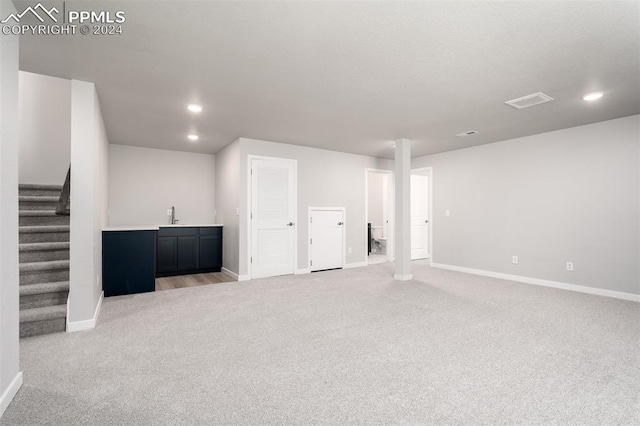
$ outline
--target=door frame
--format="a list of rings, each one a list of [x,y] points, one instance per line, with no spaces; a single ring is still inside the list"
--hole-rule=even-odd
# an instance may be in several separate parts
[[[342,207],[308,207],[308,217],[307,221],[308,227],[308,236],[307,240],[308,246],[308,256],[307,267],[309,272],[311,272],[311,215],[312,211],[341,211],[343,216],[342,241],[342,246],[343,250],[342,257],[342,263],[341,268],[344,269],[346,264],[346,229],[347,225],[346,216],[346,209]]]
[[[294,275],[297,269],[298,253],[298,170],[298,161],[294,159],[266,156],[247,154],[247,168],[246,172],[247,184],[247,213],[246,217],[247,225],[247,274],[249,279],[252,279],[253,270],[251,261],[253,248],[252,241],[252,206],[253,196],[252,177],[252,164],[253,160],[279,161],[291,163],[293,166],[293,213],[294,219],[293,234],[293,269],[291,274]]]
[[[387,260],[391,262],[395,261],[394,252],[395,213],[395,196],[394,173],[392,170],[369,168],[365,168],[364,172],[365,174],[364,198],[365,200],[364,207],[365,227],[368,223],[368,189],[369,181],[368,177],[369,173],[380,173],[388,175],[387,184],[387,192],[388,196],[387,205],[387,214],[389,222],[387,229],[388,233],[387,238]],[[365,258],[364,263],[368,265],[369,263],[368,248],[368,242],[365,238],[364,247]]]
[[[422,168],[411,169],[410,174],[424,173],[428,178],[428,205],[429,203],[428,212],[429,218],[428,229],[429,239],[428,244],[429,256],[428,261],[430,266],[433,262],[434,255],[433,250],[433,230],[434,226],[433,209],[433,167],[420,167]]]

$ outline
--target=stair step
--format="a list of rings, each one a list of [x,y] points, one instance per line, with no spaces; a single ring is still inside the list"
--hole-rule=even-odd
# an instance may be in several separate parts
[[[45,283],[24,285],[19,287],[20,296],[19,300],[20,310],[50,306],[63,305],[67,302],[69,291],[69,281],[63,281],[61,282],[51,282]]]
[[[53,225],[51,226],[19,226],[19,244],[54,242],[69,242],[69,237],[70,225]]]
[[[50,293],[68,291],[70,285],[69,281],[63,281],[59,282],[54,282],[35,284],[25,285],[19,287],[19,293],[21,297],[30,295]]]
[[[59,196],[34,196],[31,195],[27,196],[18,196],[20,210],[54,210],[57,206],[59,200]]]
[[[32,226],[37,225],[41,226],[52,225],[68,225],[71,217],[67,215],[57,215],[53,209],[51,210],[19,210],[19,226]]]
[[[51,271],[69,269],[70,260],[58,260],[54,261],[39,262],[21,263],[19,266],[21,276],[22,275],[32,272]]]
[[[20,311],[20,337],[27,337],[58,332],[64,332],[66,329],[66,318],[67,308],[65,304],[25,309]]]
[[[38,195],[54,195],[59,196],[62,191],[62,185],[52,185],[30,184],[19,184],[19,195],[23,196]]]
[[[19,312],[20,321],[21,325],[23,323],[46,320],[62,318],[66,318],[67,310],[66,305],[54,305],[56,306],[50,306],[37,308],[25,309]]]
[[[41,243],[28,243],[19,245],[19,251],[22,252],[40,251],[57,250],[69,250],[70,246],[70,242],[45,242]]]
[[[48,226],[19,226],[19,233],[27,234],[36,233],[62,233],[70,231],[70,225],[54,225]]]

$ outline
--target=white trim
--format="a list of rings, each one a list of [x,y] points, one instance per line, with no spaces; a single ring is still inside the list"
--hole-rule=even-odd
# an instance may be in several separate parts
[[[343,249],[342,262],[339,268],[345,268],[346,262],[346,253],[347,249],[346,242],[346,226],[347,228],[346,219],[346,209],[343,207],[308,207],[307,227],[308,231],[307,242],[308,253],[307,266],[308,272],[312,272],[311,259],[311,253],[312,249],[311,244],[311,217],[312,211],[341,211],[343,219],[342,238]]]
[[[433,254],[433,229],[434,225],[433,204],[433,167],[420,167],[422,168],[411,169],[410,173],[419,172],[427,172],[428,178],[428,206],[429,204],[428,212],[429,218],[428,229],[429,239],[428,243],[429,255],[426,259],[428,259],[430,265],[432,264]]]
[[[368,173],[382,173],[388,175],[387,186],[387,194],[388,198],[387,203],[387,215],[389,223],[387,225],[387,260],[393,263],[394,255],[395,212],[395,196],[394,171],[390,170],[370,168],[365,168],[365,202],[364,206],[365,212],[365,228],[368,223]],[[365,237],[365,244],[364,248],[365,258],[365,266],[368,265],[368,242]]]
[[[404,281],[408,281],[412,279],[413,278],[412,274],[408,274],[404,275],[394,274],[393,278],[395,279],[393,280]]]
[[[307,274],[311,272],[310,269],[306,268],[300,268],[295,270],[294,274],[297,275]]]
[[[566,283],[522,276],[501,273],[470,268],[436,263],[432,263],[431,266],[437,268],[465,273],[478,275],[507,280],[529,284],[566,290],[607,297],[637,302],[640,302],[640,295],[597,288],[589,287]]]
[[[100,313],[102,304],[104,299],[104,292],[102,292],[94,312],[94,315],[92,319],[88,320],[69,322],[68,317],[67,318],[67,325],[66,329],[67,333],[81,331],[95,328],[97,321],[97,319]]]
[[[346,264],[344,265],[344,269],[348,269],[355,268],[364,267],[368,266],[368,262],[366,261],[362,262],[358,262]]]
[[[252,215],[252,160],[281,161],[293,163],[294,180],[293,185],[293,195],[294,199],[293,206],[294,225],[293,252],[293,269],[292,273],[295,274],[296,265],[298,264],[298,258],[297,254],[298,250],[298,202],[298,159],[265,156],[249,154],[247,156],[247,171],[246,169],[247,182],[246,186],[247,192],[247,210],[246,214],[247,226],[247,256],[246,260],[247,270],[247,274],[239,277],[238,281],[246,281],[252,279],[252,262],[250,261],[252,257]]]
[[[4,392],[0,398],[0,417],[2,416],[9,405],[21,387],[23,383],[23,373],[19,371],[15,377]]]
[[[221,270],[221,272],[229,276],[237,281],[239,281],[239,275],[231,271],[226,268],[222,267]]]

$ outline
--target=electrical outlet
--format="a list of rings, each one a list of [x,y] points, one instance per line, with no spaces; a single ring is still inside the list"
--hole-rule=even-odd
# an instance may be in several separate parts
[[[518,256],[512,256],[512,264],[518,264]]]
[[[446,209],[448,210],[445,210],[445,216],[448,217],[450,216],[450,210]]]
[[[352,247],[348,247],[348,253],[351,254],[352,254]]]
[[[574,271],[574,266],[573,262],[566,262],[566,270],[569,271]]]

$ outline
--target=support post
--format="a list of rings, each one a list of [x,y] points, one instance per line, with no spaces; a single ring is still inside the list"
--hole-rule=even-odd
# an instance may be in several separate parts
[[[407,281],[412,279],[411,268],[411,236],[410,227],[411,223],[410,206],[410,178],[411,164],[410,141],[404,138],[395,141],[395,264],[394,279],[401,281]]]

